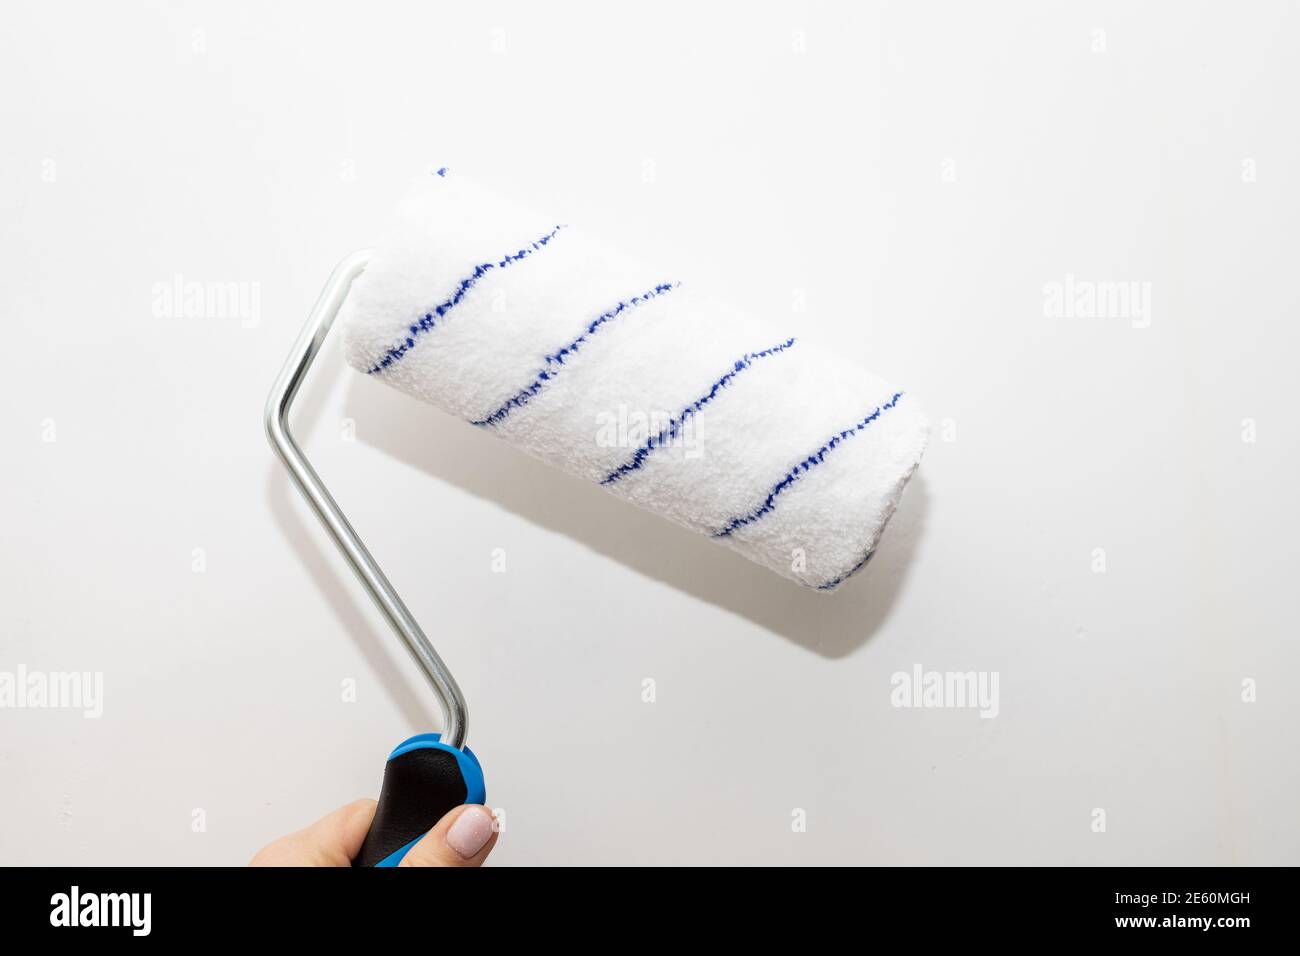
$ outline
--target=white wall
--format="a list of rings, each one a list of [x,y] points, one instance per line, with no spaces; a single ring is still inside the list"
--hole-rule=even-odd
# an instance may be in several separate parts
[[[344,368],[332,351],[309,386],[298,428],[311,457],[465,686],[492,803],[508,811],[497,863],[1297,863],[1297,424],[1300,12],[1291,4],[742,4],[639,7],[444,4],[8,4],[0,46],[0,315],[7,338],[0,387],[6,505],[0,557],[0,669],[103,671],[104,713],[0,709],[0,863],[243,863],[263,842],[377,786],[388,748],[436,719],[431,696],[273,460],[260,428],[261,403],[334,261],[373,240],[409,176],[445,163],[561,216],[904,383],[937,423],[932,445],[870,570],[835,597],[810,594]],[[914,666],[999,673],[1000,714],[891,707],[891,675]],[[1045,316],[1043,287],[1066,277],[1151,283],[1151,323]],[[259,321],[155,316],[154,285],[184,280],[256,284]],[[506,549],[507,573],[491,573],[494,548]],[[793,809],[807,811],[807,833],[791,832]],[[343,680],[357,681],[358,701],[340,702]],[[657,703],[640,700],[645,677],[657,681]]]

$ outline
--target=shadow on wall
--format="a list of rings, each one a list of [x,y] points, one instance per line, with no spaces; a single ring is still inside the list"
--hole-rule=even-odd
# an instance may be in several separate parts
[[[913,476],[870,564],[833,594],[824,594],[798,586],[707,539],[536,460],[499,439],[379,383],[362,380],[343,363],[337,351],[327,350],[297,403],[292,430],[311,459],[311,439],[330,388],[345,387],[345,415],[356,420],[361,441],[476,496],[491,501],[536,524],[565,535],[634,570],[743,617],[828,659],[845,657],[860,647],[883,625],[903,587],[923,530],[928,494],[920,471]],[[278,461],[268,467],[267,498],[275,518],[326,601],[413,726],[428,722],[427,702],[404,678],[392,642],[376,639],[346,565],[290,500],[297,494]]]
[[[491,435],[381,384],[353,378],[346,392],[345,414],[358,422],[359,440],[478,497],[490,500],[534,523],[579,541],[597,552],[693,596],[726,609],[829,659],[847,656],[868,640],[885,622],[904,583],[923,529],[928,496],[919,472],[913,477],[871,563],[832,595],[801,588],[716,543],[617,498],[598,487],[558,471]]]

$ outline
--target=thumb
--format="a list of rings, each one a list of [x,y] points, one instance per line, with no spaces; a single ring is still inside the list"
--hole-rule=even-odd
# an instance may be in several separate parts
[[[421,839],[412,847],[401,861],[400,866],[425,867],[479,867],[497,842],[497,826],[493,815],[486,807],[478,805],[463,805],[449,812]]]

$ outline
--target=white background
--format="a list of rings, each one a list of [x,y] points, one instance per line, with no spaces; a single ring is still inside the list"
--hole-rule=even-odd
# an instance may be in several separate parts
[[[375,794],[388,748],[437,721],[431,696],[273,460],[260,425],[263,400],[318,290],[338,258],[373,241],[409,178],[444,163],[841,352],[908,388],[936,423],[931,446],[871,567],[836,596],[812,594],[347,369],[332,349],[307,389],[297,428],[310,456],[464,685],[491,803],[507,811],[496,863],[1299,863],[1296,422],[1300,10],[1291,3],[911,4],[84,4],[6,3],[0,35],[0,290],[4,511],[0,565],[0,669],[103,671],[103,718],[62,710],[0,710],[0,863],[243,863],[264,842],[358,796]],[[999,672],[1000,714],[892,708],[890,676],[913,668]],[[1152,322],[1046,317],[1043,286],[1066,278],[1152,283]],[[185,281],[256,283],[259,321],[154,314],[154,285]],[[656,680],[657,703],[642,703],[642,679]]]

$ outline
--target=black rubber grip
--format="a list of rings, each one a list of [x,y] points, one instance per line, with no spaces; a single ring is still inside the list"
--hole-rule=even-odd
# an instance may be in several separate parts
[[[374,866],[426,833],[450,810],[466,801],[469,792],[455,755],[443,749],[424,748],[411,750],[389,760],[385,768],[381,791],[373,822],[353,865],[367,867]]]

